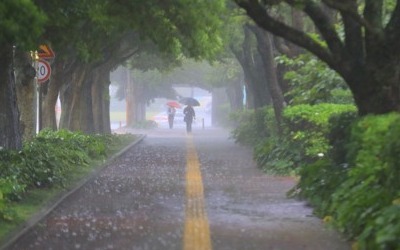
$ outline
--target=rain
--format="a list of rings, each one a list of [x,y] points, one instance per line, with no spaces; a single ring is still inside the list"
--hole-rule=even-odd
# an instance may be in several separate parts
[[[312,215],[312,210],[303,202],[287,198],[284,193],[296,183],[292,177],[275,177],[262,174],[252,160],[250,150],[235,144],[229,137],[228,131],[218,128],[195,128],[191,139],[189,139],[184,127],[172,129],[164,128],[149,130],[143,139],[109,164],[81,187],[67,196],[46,216],[6,249],[182,249],[185,218],[185,185],[187,140],[192,140],[198,155],[204,186],[204,205],[207,213],[213,249],[346,249],[347,245],[335,232],[324,227],[320,220]],[[122,127],[119,131],[134,133],[142,131]]]
[[[398,84],[399,52],[396,42],[400,36],[399,30],[400,1],[356,1],[352,4],[337,4],[332,1],[258,1],[251,0],[175,1],[50,1],[27,0],[1,2],[0,8],[4,16],[0,36],[0,185],[0,249],[9,250],[115,249],[156,250],[298,250],[397,249],[399,226],[398,168],[399,106]],[[83,143],[60,144],[69,136],[82,139]],[[36,198],[36,190],[55,194],[50,198]],[[75,174],[84,176],[75,182]],[[119,139],[117,146],[110,144]]]

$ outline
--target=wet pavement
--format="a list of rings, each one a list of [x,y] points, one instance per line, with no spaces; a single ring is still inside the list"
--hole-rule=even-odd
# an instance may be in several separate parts
[[[142,131],[120,130],[120,132],[147,133],[145,138],[109,164],[106,168],[80,188],[61,202],[55,209],[24,234],[3,249],[136,249],[140,250],[153,249],[211,249],[222,250],[240,249],[295,250],[299,249],[322,250],[341,250],[350,249],[350,244],[341,239],[338,234],[324,225],[321,220],[311,215],[313,210],[300,201],[286,198],[285,193],[295,185],[295,179],[288,177],[274,177],[265,175],[257,168],[252,160],[252,152],[247,148],[237,145],[230,139],[227,131],[219,129],[195,129],[189,137],[183,128],[165,129]],[[189,214],[199,214],[199,209],[202,213],[195,221],[201,220],[201,226],[188,230]],[[190,243],[189,233],[198,233],[202,231],[204,237]],[[188,188],[196,181],[195,189]],[[210,245],[202,244],[210,238]],[[194,209],[189,204],[198,204]]]

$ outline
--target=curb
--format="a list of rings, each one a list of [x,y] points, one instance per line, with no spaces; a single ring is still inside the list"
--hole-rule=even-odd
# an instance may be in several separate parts
[[[14,231],[14,233],[10,233],[11,237],[5,237],[9,239],[4,242],[5,243],[0,246],[0,250],[4,250],[11,245],[40,221],[45,217],[58,206],[61,202],[84,186],[87,182],[93,179],[99,175],[111,162],[122,155],[131,148],[143,140],[147,136],[144,134],[139,134],[137,139],[133,142],[111,157],[99,167],[95,170],[90,173],[87,177],[85,177],[74,186],[71,190],[63,192],[56,197],[51,201],[47,205],[34,215],[28,220]]]

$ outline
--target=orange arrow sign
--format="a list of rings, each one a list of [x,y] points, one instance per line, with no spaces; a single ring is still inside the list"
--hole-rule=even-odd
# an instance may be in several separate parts
[[[55,57],[55,54],[53,50],[47,45],[40,45],[39,48],[38,52],[38,56],[41,58],[47,59],[51,59]]]

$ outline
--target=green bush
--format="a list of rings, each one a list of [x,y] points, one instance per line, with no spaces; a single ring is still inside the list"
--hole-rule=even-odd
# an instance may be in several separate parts
[[[289,192],[289,196],[295,196],[302,199],[305,199],[313,206],[315,214],[322,217],[327,214],[331,203],[331,198],[338,185],[344,181],[348,170],[346,165],[339,166],[335,165],[327,158],[322,158],[310,164],[303,166],[300,170],[299,174],[301,178],[296,187]]]
[[[323,155],[327,154],[329,147],[328,134],[330,130],[329,120],[331,116],[346,112],[355,112],[356,108],[352,105],[334,104],[322,103],[324,104],[312,105],[299,105],[287,107],[284,111],[284,120],[285,124],[288,128],[287,134],[288,138],[294,146],[294,148],[298,148],[303,149],[301,153],[301,157],[305,164],[313,162]]]
[[[283,138],[279,138],[275,136],[264,140],[263,142],[259,144],[254,147],[254,158],[259,166],[263,169],[264,172],[269,174],[276,175],[296,175],[299,168],[299,164],[301,160],[300,150],[298,148],[294,148],[292,144],[288,141]]]
[[[329,153],[329,157],[333,162],[333,164],[340,165],[349,165],[347,158],[348,146],[350,142],[351,134],[351,126],[358,118],[357,113],[353,111],[349,111],[341,113],[332,115],[329,120],[329,130],[327,138],[329,142],[330,148]]]
[[[287,70],[284,76],[290,87],[288,92],[284,94],[288,100],[290,105],[309,104],[315,105],[320,103],[353,104],[354,102],[350,91],[346,85],[342,77],[330,68],[323,62],[312,55],[308,53],[304,53],[294,58],[290,58],[284,55],[282,56],[278,56],[276,59],[279,64],[284,64]]]
[[[307,165],[300,172],[301,178],[296,188],[290,191],[299,197],[307,199],[315,208],[317,215],[333,218],[332,222],[338,229],[346,234],[349,238],[357,241],[358,249],[400,249],[400,170],[398,160],[398,156],[400,152],[400,117],[399,113],[376,116],[370,116],[355,120],[354,114],[346,113],[331,119],[332,129],[330,135],[330,140],[332,148],[328,153],[329,157]]]
[[[277,131],[277,126],[272,108],[268,107],[254,112],[244,112],[239,114],[235,114],[238,125],[232,134],[236,141],[242,144],[254,146],[254,158],[259,166],[266,172],[270,174],[287,175],[297,174],[300,168],[305,164],[310,164],[326,154],[330,148],[328,134],[330,130],[329,117],[346,112],[355,113],[355,108],[353,105],[331,104],[319,104],[317,105],[304,105],[288,106],[284,111],[284,117],[282,126],[283,134],[279,135]]]
[[[354,125],[352,131],[348,154],[348,160],[351,166],[346,179],[337,189],[332,198],[332,204],[330,210],[335,217],[335,224],[342,230],[353,237],[363,236],[359,238],[360,246],[368,245],[368,249],[393,249],[385,247],[400,243],[398,241],[400,234],[397,234],[397,240],[394,241],[389,238],[382,239],[382,230],[388,231],[388,224],[383,228],[375,228],[380,222],[389,220],[398,221],[400,217],[394,212],[398,211],[397,205],[393,205],[393,201],[399,199],[400,195],[400,170],[398,162],[400,133],[399,125],[400,123],[400,115],[396,113],[386,115],[365,117]],[[386,232],[390,235],[400,231],[400,224],[391,224],[391,232]]]
[[[85,135],[81,133],[64,130],[57,131],[43,130],[33,139],[25,142],[21,151],[12,151],[0,150],[0,219],[12,220],[16,215],[10,207],[10,202],[19,200],[28,188],[35,188],[50,187],[56,185],[63,186],[72,170],[87,167],[90,160],[105,156],[107,147],[112,139],[111,135]]]
[[[235,139],[235,142],[245,145],[249,145],[253,146],[256,145],[265,139],[270,137],[271,135],[276,134],[275,130],[276,130],[274,123],[270,119],[271,115],[273,117],[272,109],[270,107],[266,107],[255,111],[246,110],[230,114],[230,119],[235,127],[230,135]]]
[[[331,202],[332,195],[336,189],[346,178],[349,165],[346,158],[346,145],[349,142],[351,125],[357,118],[357,113],[353,111],[345,111],[341,113],[334,113],[328,120],[328,124],[327,126],[329,131],[326,136],[330,146],[325,156],[312,163],[305,164],[300,170],[299,174],[301,178],[298,184],[291,192],[292,195],[296,195],[301,198],[306,199],[313,205],[315,213],[320,216],[326,215]]]

